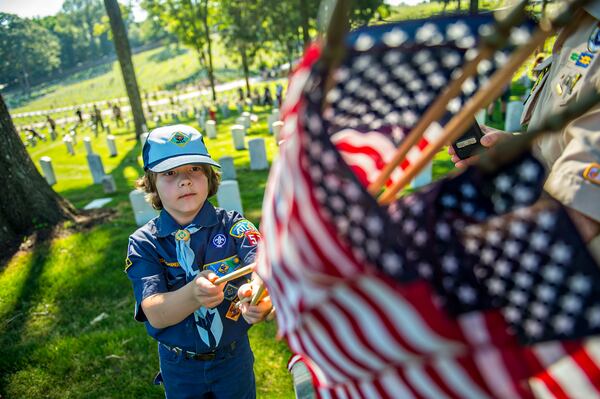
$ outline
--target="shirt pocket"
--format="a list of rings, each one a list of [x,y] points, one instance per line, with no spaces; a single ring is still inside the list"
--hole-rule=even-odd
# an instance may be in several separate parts
[[[526,100],[524,104],[524,109],[521,118],[520,122],[522,125],[528,123],[531,117],[533,110],[544,85],[549,83],[547,81],[548,77],[547,70],[542,72],[543,76],[539,77]]]

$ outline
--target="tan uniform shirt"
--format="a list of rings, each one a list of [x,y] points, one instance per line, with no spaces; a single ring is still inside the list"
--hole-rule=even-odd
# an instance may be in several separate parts
[[[549,175],[545,184],[545,190],[551,195],[565,205],[586,215],[600,223],[600,175],[596,174],[594,166],[600,164],[600,105],[582,116],[572,121],[560,132],[544,135],[534,144],[534,151],[549,170]],[[600,87],[600,46],[590,46],[590,39],[596,36],[599,20],[582,10],[576,19],[577,23],[565,29],[558,37],[553,49],[552,62],[550,68],[533,90],[525,105],[522,123],[528,123],[530,128],[536,126],[548,117],[560,111],[568,104],[586,92]],[[600,237],[596,237],[591,245],[593,253],[600,254]]]

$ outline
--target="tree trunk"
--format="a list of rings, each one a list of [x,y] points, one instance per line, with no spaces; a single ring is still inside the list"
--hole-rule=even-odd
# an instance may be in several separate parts
[[[0,151],[0,187],[3,187],[0,191],[0,253],[4,253],[9,246],[24,235],[28,234],[38,228],[49,227],[65,220],[74,220],[76,212],[70,203],[54,192],[37,170],[30,158],[15,128],[3,98],[0,93],[0,140],[3,144]]]
[[[247,93],[250,93],[249,75],[249,71],[247,55],[246,50],[244,46],[241,46],[240,50],[240,54],[242,62],[242,64],[245,80]]]
[[[478,0],[470,0],[469,11],[470,14],[477,14],[478,12]]]
[[[213,68],[212,51],[212,44],[210,36],[210,30],[208,24],[208,0],[204,1],[204,9],[203,20],[205,36],[206,41],[207,45],[208,59],[208,70],[209,78],[212,94],[213,101],[216,101],[216,96],[214,74]]]
[[[120,9],[117,0],[104,0],[105,7],[108,15],[113,36],[113,41],[122,71],[123,77],[130,103],[135,125],[136,137],[139,141],[140,134],[144,133],[146,122],[143,110],[142,103],[134,69],[131,57],[131,51]]]
[[[309,19],[307,7],[306,0],[299,0],[299,5],[301,17],[301,22],[302,32],[304,45],[305,49],[309,44],[310,42],[309,27]]]

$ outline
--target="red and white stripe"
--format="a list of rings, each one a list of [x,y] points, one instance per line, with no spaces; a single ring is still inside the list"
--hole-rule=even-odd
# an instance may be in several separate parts
[[[304,361],[311,372],[319,398],[529,398],[534,393],[540,397],[598,397],[600,343],[592,339],[581,345],[546,344],[527,349],[518,345],[513,336],[509,335],[503,318],[496,312],[468,314],[453,320],[434,303],[432,289],[423,281],[402,286],[377,273],[373,267],[358,261],[324,214],[315,196],[306,166],[308,161],[302,145],[308,139],[297,116],[302,110],[301,89],[307,78],[312,62],[302,62],[299,73],[293,76],[283,110],[286,141],[280,146],[280,157],[273,166],[265,194],[261,231],[264,238],[260,244],[257,271],[265,281],[278,314],[279,334],[285,338],[295,355],[290,362]],[[354,134],[348,134],[336,144],[348,154],[361,147]],[[410,152],[401,168],[406,168],[427,144],[422,142]],[[361,159],[356,163],[367,165],[368,174],[379,168],[377,161]],[[433,140],[434,131],[423,140]]]
[[[319,396],[324,397],[396,397],[400,388],[417,397],[491,397],[487,388],[480,386],[480,378],[473,364],[456,360],[467,348],[461,344],[461,335],[455,323],[444,317],[431,300],[432,292],[422,282],[400,290],[382,276],[365,273],[368,267],[355,260],[346,245],[331,231],[330,222],[324,218],[311,189],[311,181],[303,168],[302,137],[299,133],[290,137],[282,146],[280,158],[274,167],[266,194],[261,226],[264,237],[258,271],[265,279],[278,312],[279,333],[286,338],[291,349],[310,358],[319,367]],[[348,284],[348,277],[363,276],[353,284]],[[422,364],[435,354],[437,360],[428,365]]]
[[[381,133],[374,131],[365,133],[350,129],[343,129],[332,135],[331,139],[345,161],[351,168],[361,183],[366,187],[375,181],[383,169],[393,158],[396,148],[391,140]],[[388,187],[401,178],[407,168],[419,159],[423,150],[438,137],[442,130],[439,124],[435,121],[426,131],[417,144],[410,149],[404,160],[391,174],[386,183]]]

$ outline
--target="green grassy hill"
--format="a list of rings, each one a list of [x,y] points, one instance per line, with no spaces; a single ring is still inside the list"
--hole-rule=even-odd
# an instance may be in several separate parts
[[[60,82],[51,82],[37,86],[32,90],[31,101],[19,93],[6,93],[6,99],[11,108],[11,113],[17,113],[55,108],[92,102],[108,100],[126,95],[119,64],[115,61],[79,72]],[[193,81],[206,79],[205,73],[201,69],[194,51],[186,49],[177,50],[174,46],[164,46],[134,55],[133,60],[139,85],[141,91],[172,90],[179,84]],[[242,76],[237,69],[226,69],[235,66],[222,53],[222,46],[216,46],[215,57],[215,68],[217,80],[226,81]]]

